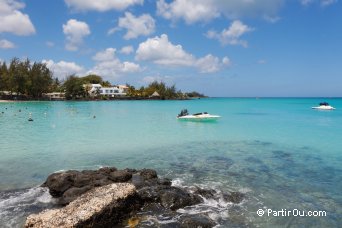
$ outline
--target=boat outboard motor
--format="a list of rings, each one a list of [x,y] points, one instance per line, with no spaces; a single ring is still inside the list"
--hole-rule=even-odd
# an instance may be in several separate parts
[[[178,113],[178,117],[184,116],[188,115],[188,113],[187,109],[183,109],[183,111],[182,109],[179,115]]]

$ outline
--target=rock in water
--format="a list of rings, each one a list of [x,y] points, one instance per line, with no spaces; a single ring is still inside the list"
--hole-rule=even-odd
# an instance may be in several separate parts
[[[181,218],[181,228],[211,228],[215,226],[216,225],[214,221],[209,218],[209,217],[205,215],[196,214],[194,215],[185,215],[185,216]]]
[[[47,227],[51,228],[64,227],[110,227],[122,221],[123,218],[133,211],[139,209],[139,198],[136,194],[136,190],[134,185],[127,183],[117,183],[95,188],[82,195],[65,207],[51,210],[46,210],[38,214],[30,215],[26,220],[24,227],[40,228]]]
[[[238,204],[242,202],[244,198],[244,194],[239,192],[230,192],[230,194],[223,194],[223,197],[226,201],[231,202],[235,204]]]
[[[197,195],[190,194],[184,190],[179,188],[174,187],[171,187],[164,189],[159,192],[160,196],[160,201],[161,205],[172,210],[177,210],[177,209],[201,203],[203,200]]]

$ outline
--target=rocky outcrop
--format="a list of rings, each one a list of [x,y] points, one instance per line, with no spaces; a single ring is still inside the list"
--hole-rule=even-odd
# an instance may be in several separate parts
[[[47,210],[35,215],[31,215],[26,219],[25,227],[40,228],[51,227],[49,228],[60,227],[109,227],[114,225],[121,221],[127,214],[138,208],[139,202],[134,185],[127,183],[117,183],[95,188],[89,191],[78,198],[65,207],[58,209]]]
[[[202,203],[206,199],[223,200],[237,204],[243,200],[244,194],[237,192],[224,193],[218,192],[212,189],[204,189],[197,187],[180,188],[173,186],[170,179],[164,178],[158,178],[157,171],[150,169],[144,169],[140,170],[130,169],[119,170],[114,167],[107,167],[97,170],[91,170],[77,171],[73,170],[51,174],[42,186],[48,188],[51,195],[56,198],[58,203],[66,207],[59,209],[45,211],[37,215],[28,216],[25,227],[107,227],[119,223],[124,219],[136,217],[138,209],[141,214],[153,216],[179,218],[172,222],[172,227],[212,227],[217,224],[204,214],[192,215],[181,214],[176,210],[186,207]]]
[[[113,183],[118,183],[127,182],[132,179],[132,175],[137,171],[132,169],[118,170],[114,167],[107,167],[97,170],[88,170],[80,171],[72,170],[64,172],[54,173],[50,175],[42,186],[43,187],[48,187],[50,194],[54,197],[58,198],[58,203],[64,205],[68,204],[82,194],[96,187],[107,185]]]
[[[113,183],[117,183],[126,182],[131,183],[136,186],[138,195],[142,201],[150,203],[152,202],[159,203],[166,208],[174,210],[187,206],[197,204],[203,201],[197,194],[192,194],[180,188],[172,187],[169,179],[158,178],[156,171],[151,169],[144,169],[140,170],[130,169],[119,170],[114,167],[107,167],[97,170],[90,170],[78,171],[72,170],[64,172],[56,173],[50,175],[42,186],[49,188],[49,191],[52,196],[58,198],[58,204],[65,205],[71,202],[84,193],[96,187],[107,185]]]

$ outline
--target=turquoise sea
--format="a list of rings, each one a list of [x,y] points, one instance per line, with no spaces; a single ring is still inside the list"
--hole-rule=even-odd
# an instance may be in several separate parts
[[[53,201],[45,189],[38,187],[50,173],[61,170],[78,169],[96,169],[102,166],[115,166],[119,168],[152,168],[157,170],[160,176],[173,178],[173,185],[210,187],[220,191],[239,191],[245,193],[245,199],[238,205],[230,204],[220,200],[208,200],[203,204],[181,210],[182,213],[206,213],[223,227],[342,227],[342,99],[338,98],[209,98],[204,99],[181,101],[120,101],[76,102],[34,102],[0,103],[0,227],[20,227],[24,219],[28,214],[53,206]],[[205,111],[223,116],[216,122],[189,122],[176,120],[176,116],[185,107],[192,113]],[[280,216],[268,216],[267,209],[275,211],[324,211],[326,216]],[[333,111],[318,111],[310,108],[325,100],[337,109]],[[266,212],[262,217],[257,214],[258,209],[262,209]],[[33,122],[26,121],[32,112]]]

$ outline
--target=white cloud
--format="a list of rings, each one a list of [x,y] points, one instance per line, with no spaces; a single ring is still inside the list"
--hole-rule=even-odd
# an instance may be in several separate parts
[[[128,55],[134,52],[134,50],[133,46],[125,46],[121,48],[120,53]]]
[[[106,50],[102,51],[96,53],[94,57],[93,55],[93,60],[97,61],[98,62],[111,61],[116,59],[116,58],[115,54],[116,50],[115,48],[107,48]]]
[[[301,4],[306,6],[307,5],[311,4],[314,0],[300,0],[300,2]]]
[[[268,22],[270,23],[274,23],[278,22],[281,18],[277,16],[272,16],[267,15],[263,16],[263,19]]]
[[[116,57],[115,52],[116,54],[116,49],[112,48],[107,48],[106,50],[98,52],[92,59],[96,62],[95,66],[87,73],[92,73],[100,75],[108,79],[118,78],[124,74],[129,73],[139,72],[142,71],[140,65],[132,62],[127,62],[129,61],[122,62]]]
[[[42,63],[45,63],[48,68],[53,72],[54,77],[58,77],[60,79],[64,79],[68,76],[73,74],[78,75],[84,74],[85,72],[84,68],[81,66],[73,62],[69,62],[63,61],[55,62],[52,60],[43,60]]]
[[[168,76],[163,76],[158,75],[154,76],[147,76],[142,79],[142,82],[148,84],[149,84],[155,81],[162,82],[164,82],[168,84],[174,84],[172,79],[173,79],[172,77]]]
[[[98,11],[102,12],[110,10],[123,10],[129,7],[137,4],[142,5],[143,5],[144,0],[65,0],[65,2],[69,8],[70,8],[77,11],[87,11],[91,10]]]
[[[206,56],[201,58],[196,61],[196,65],[197,65],[201,73],[211,73],[219,71],[220,67],[220,62],[219,58],[214,56],[210,54],[206,55]]]
[[[231,63],[230,59],[226,56],[222,59],[222,63],[227,66],[230,66],[231,64]]]
[[[125,74],[143,71],[140,65],[132,62],[124,61],[126,62],[122,62],[115,56],[116,49],[112,48],[107,48],[106,50],[98,52],[92,57],[95,62],[95,66],[90,69],[86,69],[79,65],[74,62],[69,62],[63,61],[55,62],[52,60],[43,60],[42,63],[45,63],[49,69],[53,72],[54,76],[60,79],[64,79],[68,76],[74,74],[80,76],[90,74],[96,74],[102,77],[107,80],[115,79]]]
[[[144,35],[142,36],[147,36],[151,34],[155,31],[155,20],[148,14],[142,14],[141,16],[137,17],[132,14],[128,12],[126,12],[124,17],[119,17],[118,27],[110,29],[107,34],[111,34],[121,29],[126,29],[127,33],[124,35],[124,39],[128,40],[129,39],[137,38],[139,36]]]
[[[328,6],[332,4],[337,3],[337,0],[321,0],[321,5],[324,6]]]
[[[20,11],[19,10],[24,8],[25,4],[15,0],[0,0],[0,33],[5,32],[11,33],[17,35],[23,36],[30,35],[35,33],[35,29],[28,15],[24,14]]]
[[[167,66],[180,66],[193,67],[197,68],[200,72],[205,73],[211,73],[220,70],[223,65],[227,65],[227,59],[229,58],[224,57],[224,63],[219,61],[217,57],[210,55],[210,54],[200,59],[196,59],[193,55],[186,52],[181,45],[175,45],[170,42],[166,34],[162,34],[160,37],[156,36],[157,37],[147,39],[145,42],[140,43],[138,48],[136,52],[136,59],[140,61],[150,61],[156,64]]]
[[[164,17],[164,18],[173,20],[184,19],[187,24],[191,24],[200,21],[208,21],[214,18],[219,16],[219,13],[215,5],[211,3],[207,0],[176,0],[170,3],[166,3],[165,0],[158,0],[157,5],[157,14]]]
[[[337,3],[337,0],[300,0],[300,3],[305,6],[307,6],[313,3],[318,2],[319,2],[321,6],[325,7],[326,6],[333,5],[331,4]]]
[[[3,40],[0,40],[0,49],[10,49],[15,47],[15,45],[11,42],[5,39],[1,39]]]
[[[235,18],[250,17],[276,17],[279,9],[283,6],[286,1],[284,0],[228,0],[230,1],[224,0],[214,0],[213,2],[218,8],[221,13],[227,17],[237,19]]]
[[[200,73],[213,73],[218,71],[221,70],[222,67],[231,65],[231,62],[228,57],[224,57],[221,62],[219,59],[219,58],[214,56],[210,54],[207,55],[197,60],[195,64],[198,69],[199,69]]]
[[[140,43],[138,48],[136,52],[136,60],[151,61],[157,64],[164,65],[187,66],[191,66],[193,63],[195,58],[190,54],[184,51],[181,45],[174,45],[168,40],[168,36],[166,34],[162,34],[160,37],[156,36],[157,37],[147,39],[145,42]]]
[[[54,47],[55,45],[55,43],[50,41],[48,41],[44,44],[46,44],[46,46],[50,47]]]
[[[268,62],[266,60],[262,59],[261,59],[256,62],[259,64],[266,64]]]
[[[84,37],[88,36],[91,33],[88,24],[84,22],[75,20],[76,19],[71,19],[65,24],[63,24],[63,32],[66,36],[67,44],[66,42],[65,48],[70,51],[76,51],[83,42]]]
[[[109,29],[107,33],[109,35],[111,35],[120,30],[120,28],[116,27]]]
[[[157,5],[157,14],[163,17],[174,21],[176,20],[183,19],[188,24],[199,22],[206,22],[223,15],[229,18],[256,17],[276,18],[278,10],[279,10],[285,1],[286,0],[257,0],[259,1],[251,0],[194,0],[174,0],[169,3],[165,2],[165,0],[158,0]]]
[[[213,30],[207,32],[206,36],[211,39],[216,39],[218,40],[224,45],[228,44],[233,45],[242,45],[243,47],[247,47],[248,45],[247,41],[243,40],[240,39],[241,36],[248,32],[250,32],[254,30],[254,29],[244,24],[240,21],[238,20],[234,20],[236,21],[233,21],[228,29],[225,29],[219,33]]]

